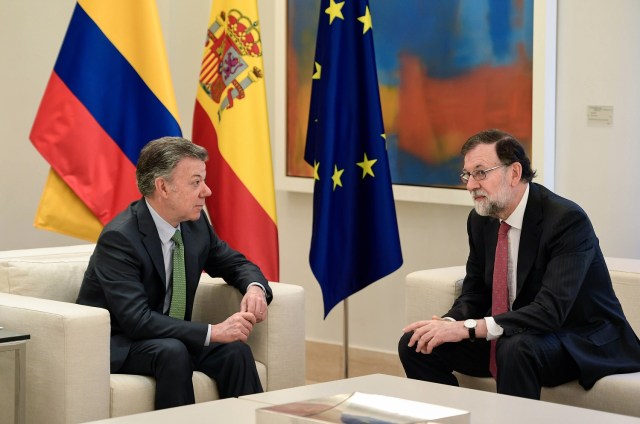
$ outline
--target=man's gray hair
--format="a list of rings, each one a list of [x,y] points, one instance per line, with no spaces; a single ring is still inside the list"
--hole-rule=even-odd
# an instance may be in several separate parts
[[[138,188],[142,195],[146,197],[152,195],[155,190],[155,179],[162,178],[170,181],[172,173],[179,161],[185,158],[193,158],[205,161],[208,159],[208,153],[204,148],[195,144],[188,140],[181,137],[163,137],[152,141],[145,145],[140,154],[136,170],[136,176]]]

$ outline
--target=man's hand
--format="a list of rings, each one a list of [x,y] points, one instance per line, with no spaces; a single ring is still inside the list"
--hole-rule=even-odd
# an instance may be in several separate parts
[[[216,325],[212,325],[211,334],[210,338],[211,342],[216,342],[227,343],[235,341],[241,341],[245,342],[251,332],[256,321],[255,317],[252,313],[244,312],[239,312],[234,314],[221,323]]]
[[[260,323],[266,319],[268,311],[266,297],[264,292],[261,287],[255,285],[249,287],[241,302],[241,312],[247,312],[252,313],[255,317],[255,322]]]
[[[415,322],[402,329],[404,333],[414,331],[409,343],[409,347],[416,346],[416,352],[430,354],[435,347],[447,342],[457,342],[463,340],[467,334],[467,330],[464,327],[462,322],[445,320],[437,316],[432,316],[431,320],[426,320]]]

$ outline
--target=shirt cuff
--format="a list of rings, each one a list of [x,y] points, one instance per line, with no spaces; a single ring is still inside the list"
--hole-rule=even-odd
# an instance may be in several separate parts
[[[266,298],[266,290],[264,286],[260,283],[256,282],[251,282],[248,287],[255,286],[257,286],[261,288]]]
[[[496,323],[493,317],[485,317],[485,320],[487,328],[487,334],[486,338],[488,341],[498,339],[504,332],[503,328]]]
[[[213,325],[209,324],[206,338],[204,345],[205,346],[209,346],[211,337],[212,330],[212,326]]]

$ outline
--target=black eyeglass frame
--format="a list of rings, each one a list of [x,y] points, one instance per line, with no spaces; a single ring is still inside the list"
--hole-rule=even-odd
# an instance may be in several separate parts
[[[494,170],[499,168],[509,166],[504,164],[501,164],[494,167],[486,169],[481,169],[470,172],[466,171],[461,173],[460,177],[463,183],[467,184],[471,176],[476,181],[481,181],[486,179],[488,173]]]

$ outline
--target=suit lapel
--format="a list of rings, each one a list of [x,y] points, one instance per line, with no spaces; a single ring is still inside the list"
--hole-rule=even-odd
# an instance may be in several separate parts
[[[521,290],[525,281],[531,270],[535,261],[539,244],[540,234],[540,224],[542,220],[542,215],[541,194],[538,184],[531,183],[530,186],[529,196],[524,216],[519,248],[517,270],[517,296]]]
[[[161,277],[160,281],[163,285],[163,287],[166,291],[166,285],[163,283],[166,282],[166,276],[161,244],[155,224],[143,197],[135,206],[138,222],[139,231],[143,234],[142,240],[156,270]]]
[[[491,247],[487,248],[486,266],[489,272],[486,274],[489,276],[493,276],[494,268],[495,257],[495,253],[497,242],[498,231],[500,223],[499,219],[491,218],[488,223],[484,228],[484,237],[486,241],[486,245]],[[489,278],[488,281],[489,285],[492,285],[492,278]]]
[[[190,286],[190,282],[194,281],[194,277],[193,274],[194,270],[198,269],[198,261],[197,254],[193,252],[194,244],[192,239],[193,237],[191,226],[187,223],[183,222],[181,226],[181,230],[182,234],[185,252],[185,270],[187,278],[187,285]],[[200,280],[196,277],[196,281]],[[199,269],[198,272],[202,272]]]

